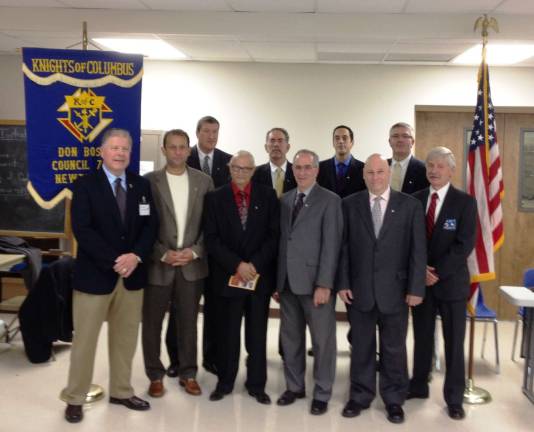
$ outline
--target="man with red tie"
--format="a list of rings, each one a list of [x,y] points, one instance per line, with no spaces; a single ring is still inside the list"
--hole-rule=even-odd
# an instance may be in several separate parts
[[[414,363],[408,399],[416,398],[425,399],[429,396],[428,378],[431,370],[436,314],[441,315],[445,348],[446,372],[443,391],[448,410],[448,415],[453,419],[460,420],[466,416],[462,406],[465,383],[464,342],[466,322],[466,304],[469,292],[470,280],[467,265],[467,258],[474,247],[476,235],[476,201],[470,196],[452,186],[450,182],[455,168],[455,159],[453,154],[447,147],[436,147],[430,151],[426,159],[426,171],[431,186],[412,195],[421,201],[426,210],[427,253],[428,257],[426,275],[426,291],[423,303],[412,309],[414,334]]]

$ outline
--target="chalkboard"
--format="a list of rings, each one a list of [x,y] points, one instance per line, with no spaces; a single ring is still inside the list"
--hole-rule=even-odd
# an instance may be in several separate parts
[[[27,234],[45,235],[50,234],[61,238],[65,233],[65,200],[50,210],[42,209],[29,194],[26,188],[28,181],[26,139],[26,130],[22,122],[0,122],[0,231],[6,234],[22,235]]]

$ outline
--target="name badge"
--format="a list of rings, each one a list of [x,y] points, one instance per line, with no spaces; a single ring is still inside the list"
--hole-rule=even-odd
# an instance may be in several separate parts
[[[150,216],[150,205],[148,204],[139,204],[139,215],[142,216]]]
[[[457,226],[457,222],[456,219],[448,219],[444,222],[443,229],[446,230],[455,231]]]

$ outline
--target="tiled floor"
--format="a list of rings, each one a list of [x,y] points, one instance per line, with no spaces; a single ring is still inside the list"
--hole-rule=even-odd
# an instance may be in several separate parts
[[[513,322],[500,322],[499,327],[501,362],[501,375],[494,373],[494,350],[492,329],[488,329],[487,360],[480,359],[480,336],[477,341],[475,368],[475,384],[491,392],[494,401],[486,405],[466,406],[467,418],[463,421],[451,421],[446,414],[441,394],[443,374],[437,371],[431,384],[431,397],[427,400],[412,400],[405,403],[406,421],[403,425],[393,425],[386,420],[382,401],[376,400],[370,408],[353,420],[339,416],[347,397],[349,357],[346,337],[347,323],[338,323],[338,357],[336,382],[328,413],[319,417],[308,414],[310,399],[299,400],[290,407],[263,406],[247,395],[243,388],[243,362],[234,393],[218,402],[210,402],[207,397],[216,384],[216,378],[202,370],[198,376],[204,395],[196,397],[186,395],[175,380],[167,379],[168,393],[161,399],[150,399],[146,393],[148,383],[144,373],[140,346],[136,352],[133,380],[138,395],[150,400],[153,408],[148,412],[134,412],[120,406],[110,405],[105,399],[85,408],[85,420],[77,425],[67,424],[63,418],[64,404],[57,398],[66,381],[69,359],[69,345],[56,345],[56,360],[33,366],[25,357],[21,340],[19,335],[12,345],[0,344],[0,431],[83,431],[144,432],[175,431],[194,432],[198,431],[237,432],[353,431],[357,430],[378,431],[394,430],[403,431],[534,431],[534,406],[521,392],[523,361],[510,361]],[[269,330],[269,364],[267,390],[274,401],[285,388],[280,359],[277,354],[278,319],[271,319]],[[100,340],[94,379],[95,383],[107,386],[107,343],[104,331]],[[312,369],[313,359],[308,357],[308,372]],[[312,389],[311,377],[308,373],[308,389]],[[481,335],[482,325],[478,325],[477,336]]]

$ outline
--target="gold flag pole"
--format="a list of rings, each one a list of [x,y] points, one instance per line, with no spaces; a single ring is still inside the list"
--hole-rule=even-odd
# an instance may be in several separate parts
[[[486,390],[480,387],[476,387],[474,383],[474,342],[475,318],[471,314],[470,319],[469,344],[468,373],[467,383],[463,398],[464,403],[473,405],[490,403],[492,399],[491,394]],[[488,28],[491,28],[498,32],[498,25],[497,20],[484,14],[477,19],[474,25],[474,32],[481,28],[481,34],[483,41],[482,55],[483,65],[486,61],[486,46],[488,39]],[[485,73],[485,70],[480,70],[479,73]],[[479,284],[479,289],[482,289]]]
[[[90,403],[95,402],[101,400],[104,396],[104,391],[103,387],[97,384],[91,384],[89,391],[86,395],[84,403]],[[70,241],[73,243],[71,248],[73,256],[75,256],[77,251],[77,242],[72,233],[70,213],[71,206],[71,202],[72,202],[70,198],[66,198],[66,206],[65,210],[67,214],[66,220],[66,224],[69,224],[66,230],[70,235]],[[88,41],[87,22],[83,20],[82,27],[82,48],[85,52],[88,48],[89,43]],[[68,402],[63,390],[60,395],[60,399],[66,402]]]

